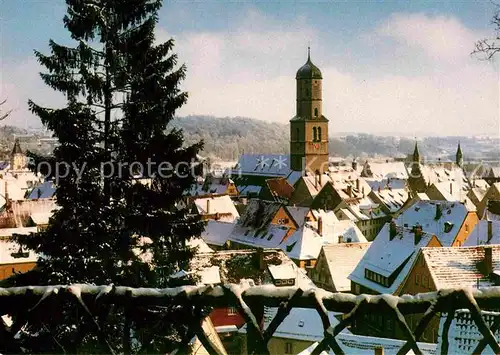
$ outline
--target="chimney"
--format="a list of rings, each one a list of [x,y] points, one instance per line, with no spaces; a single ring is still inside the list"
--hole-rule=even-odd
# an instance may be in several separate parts
[[[359,191],[360,189],[360,182],[359,177],[356,181],[356,190]]]
[[[487,242],[488,244],[491,240],[493,236],[493,224],[491,220],[488,220],[487,223]]]
[[[320,187],[322,184],[322,174],[320,173],[318,173],[318,178]]]
[[[210,198],[207,199],[206,214],[210,214]]]
[[[493,263],[492,254],[493,248],[490,246],[486,247],[484,247],[484,262],[485,272],[486,276],[489,276],[493,271]]]
[[[454,183],[450,182],[450,187],[449,192],[451,196],[453,193],[453,184]]]
[[[422,227],[419,225],[415,225],[414,228],[414,237],[415,245],[417,245],[420,241],[422,237]]]
[[[315,182],[314,183],[315,188],[319,187],[318,186],[318,176],[319,175],[315,174],[314,179]]]
[[[381,346],[376,346],[374,349],[374,354],[377,355],[384,355],[384,348]]]
[[[320,236],[323,236],[323,223],[321,215],[318,219],[318,232]]]
[[[350,185],[348,185],[347,189],[347,193],[349,197],[352,197],[352,186]]]
[[[390,231],[389,235],[391,242],[394,239],[397,234],[397,230],[395,221],[393,219],[390,223],[390,228],[389,233]]]
[[[362,187],[362,193],[364,199],[365,197],[365,189],[366,188]]]
[[[255,259],[256,257],[256,265],[259,270],[259,271],[263,271],[266,269],[266,265],[264,261],[264,249],[262,248],[256,248]]]
[[[355,172],[357,169],[357,165],[358,165],[356,160],[355,158],[352,162],[352,168]]]

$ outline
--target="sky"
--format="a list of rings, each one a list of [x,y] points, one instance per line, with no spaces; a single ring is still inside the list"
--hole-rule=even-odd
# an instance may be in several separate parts
[[[475,41],[495,35],[491,19],[496,8],[493,2],[456,0],[448,1],[314,0],[249,1],[241,0],[166,0],[161,11],[156,35],[159,42],[174,37],[179,61],[187,65],[187,77],[180,87],[189,93],[188,103],[176,113],[180,116],[198,114],[222,117],[241,116],[282,123],[288,122],[295,115],[295,73],[306,61],[308,44],[311,48],[311,59],[323,72],[323,113],[330,121],[329,132],[358,132],[378,134],[471,136],[478,135],[500,136],[499,60],[485,61],[471,54]],[[37,74],[44,70],[35,60],[33,49],[48,54],[48,39],[67,45],[72,43],[62,21],[66,9],[64,0],[3,0],[0,6],[0,99],[7,99],[7,104],[13,111],[10,118],[2,122],[26,128],[40,126],[40,121],[27,110],[27,99],[52,108],[64,105],[64,98],[45,85]]]

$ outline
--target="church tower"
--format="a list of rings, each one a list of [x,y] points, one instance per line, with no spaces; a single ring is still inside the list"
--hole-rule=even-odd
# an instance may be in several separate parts
[[[10,159],[10,170],[18,171],[19,170],[23,170],[27,168],[27,160],[26,156],[22,151],[20,145],[19,139],[17,138],[16,138]]]
[[[459,141],[456,155],[456,165],[460,167],[464,166],[463,165],[463,156],[460,144],[460,142]]]
[[[303,171],[314,174],[328,172],[328,119],[322,115],[322,76],[321,72],[312,62],[310,58],[310,50],[308,47],[308,55],[307,62],[297,71],[296,78],[296,116],[290,120],[290,155],[291,169],[295,171]]]

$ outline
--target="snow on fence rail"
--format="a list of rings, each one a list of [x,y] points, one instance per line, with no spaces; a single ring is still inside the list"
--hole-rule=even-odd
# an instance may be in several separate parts
[[[317,288],[304,290],[296,287],[254,286],[247,284],[226,284],[218,286],[186,286],[162,289],[103,286],[95,286],[84,284],[54,286],[34,286],[7,288],[0,288],[0,316],[30,312],[43,305],[47,299],[67,295],[83,308],[95,326],[95,331],[101,343],[110,353],[114,352],[101,329],[99,322],[91,313],[87,306],[91,303],[110,304],[125,306],[138,302],[143,306],[190,303],[216,307],[236,307],[247,323],[247,340],[249,353],[258,354],[269,354],[267,344],[278,327],[285,319],[293,307],[317,309],[323,324],[325,337],[311,354],[319,354],[324,350],[332,349],[337,354],[344,354],[334,337],[359,316],[366,313],[377,314],[394,313],[397,321],[406,334],[406,342],[397,354],[406,354],[410,349],[416,354],[422,353],[416,344],[432,317],[438,313],[449,314],[443,328],[443,335],[447,334],[456,309],[469,309],[473,320],[483,337],[473,353],[480,353],[488,344],[495,353],[500,353],[500,347],[493,334],[500,326],[498,320],[489,328],[481,314],[481,310],[500,310],[500,287],[492,287],[481,289],[444,289],[439,291],[414,295],[395,296],[389,295],[358,295],[333,293]],[[23,317],[19,317],[10,327],[0,321],[0,335],[6,344],[9,340],[13,342],[16,334],[24,325]],[[258,319],[259,312],[258,307],[279,307],[277,314],[266,329],[262,332]],[[200,324],[195,325],[195,333],[210,354],[220,354],[203,330]],[[415,331],[411,331],[405,320],[404,315],[416,313],[424,314]],[[337,326],[331,326],[327,311],[343,312],[346,316]],[[441,353],[447,353],[449,344],[446,336],[442,338]]]

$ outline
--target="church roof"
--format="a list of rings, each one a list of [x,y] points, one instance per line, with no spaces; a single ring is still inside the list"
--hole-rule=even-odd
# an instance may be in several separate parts
[[[308,52],[308,58],[306,63],[298,70],[296,75],[296,79],[322,79],[322,75],[320,69],[313,64],[310,58],[310,52]]]
[[[19,154],[23,154],[23,153],[20,147],[19,139],[17,138],[15,141],[14,147],[12,153],[12,155]]]

